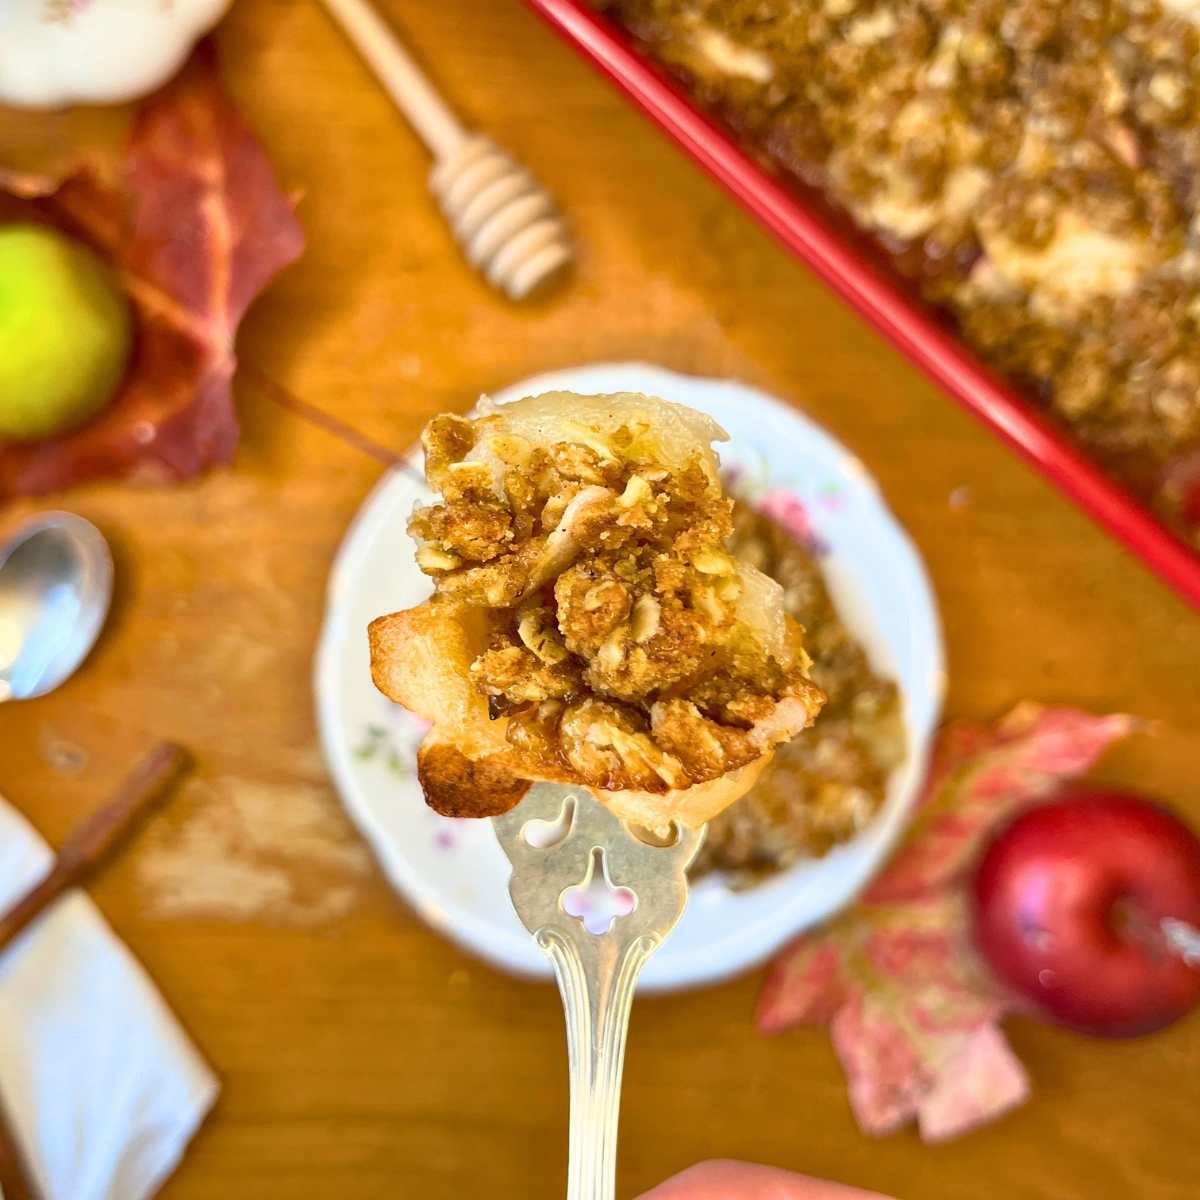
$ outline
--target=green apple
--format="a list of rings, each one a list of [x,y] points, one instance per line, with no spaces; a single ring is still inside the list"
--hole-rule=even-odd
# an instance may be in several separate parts
[[[23,224],[0,225],[0,438],[31,439],[62,432],[85,422],[105,405],[119,384],[130,352],[132,325],[129,306],[111,271],[89,247],[49,227]]]

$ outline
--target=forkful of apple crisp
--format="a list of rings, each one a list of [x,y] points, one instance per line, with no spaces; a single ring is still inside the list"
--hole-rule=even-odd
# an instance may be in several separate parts
[[[812,723],[824,698],[810,678],[800,627],[785,614],[781,586],[728,553],[732,505],[722,488],[712,443],[727,436],[707,415],[636,393],[588,396],[549,392],[499,407],[484,401],[474,418],[440,415],[424,431],[425,471],[437,499],[416,509],[408,527],[435,592],[423,605],[376,619],[369,628],[373,677],[381,692],[432,723],[418,754],[418,773],[428,804],[446,816],[491,818],[513,869],[510,891],[517,913],[554,964],[566,1011],[571,1069],[571,1200],[612,1198],[621,1067],[630,1004],[639,969],[675,925],[687,900],[686,866],[698,848],[705,823],[749,790],[778,747]],[[570,913],[573,893],[600,882],[627,895],[626,909],[596,933]]]

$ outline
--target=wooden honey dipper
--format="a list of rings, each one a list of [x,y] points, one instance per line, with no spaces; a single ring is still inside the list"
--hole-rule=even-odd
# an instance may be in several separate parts
[[[489,137],[466,130],[368,0],[323,0],[326,7],[434,156],[429,184],[467,259],[497,288],[516,301],[523,298],[565,266],[573,256],[566,228],[549,195],[532,175]]]

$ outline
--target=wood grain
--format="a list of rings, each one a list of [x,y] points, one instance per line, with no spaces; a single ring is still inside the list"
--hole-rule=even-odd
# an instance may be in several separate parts
[[[942,604],[951,668],[949,712],[987,717],[1026,697],[1138,713],[1153,725],[1104,761],[1102,776],[1159,793],[1200,824],[1200,627],[1193,613],[860,324],[515,0],[390,0],[382,4],[465,117],[512,147],[556,194],[578,237],[580,261],[566,288],[526,308],[506,305],[463,265],[425,190],[426,154],[315,2],[241,0],[219,35],[230,84],[300,202],[311,249],[253,309],[239,339],[242,357],[298,399],[391,451],[408,445],[429,415],[527,374],[584,361],[634,359],[747,380],[793,401],[857,451],[924,552]],[[224,1081],[215,1113],[163,1195],[169,1200],[550,1198],[563,1192],[567,1094],[560,1004],[552,989],[508,979],[464,957],[422,926],[375,876],[362,883],[350,915],[326,926],[155,917],[137,867],[147,838],[94,886],[101,907],[149,969]],[[238,387],[245,437],[235,468],[168,492],[101,484],[49,499],[94,519],[115,541],[119,587],[114,619],[85,670],[57,694],[0,711],[0,787],[56,841],[152,736],[180,740],[196,753],[201,779],[313,792],[336,808],[316,751],[309,672],[329,563],[349,519],[383,468],[377,460],[276,399],[249,376]],[[733,1155],[810,1171],[915,1200],[970,1196],[975,1200],[1181,1200],[1196,1194],[1195,1115],[1200,1109],[1200,1019],[1138,1043],[1100,1043],[1016,1021],[1010,1033],[1036,1084],[1032,1103],[994,1126],[943,1147],[925,1148],[910,1132],[872,1143],[855,1130],[828,1037],[814,1030],[767,1041],[749,1025],[756,977],[694,994],[641,1000],[635,1007],[625,1085],[619,1194],[629,1197],[707,1155]],[[186,801],[157,822],[187,820]]]

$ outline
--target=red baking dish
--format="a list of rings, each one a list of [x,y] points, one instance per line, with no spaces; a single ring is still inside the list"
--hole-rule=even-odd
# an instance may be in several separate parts
[[[1133,551],[1190,602],[1200,608],[1200,557],[1111,479],[1020,396],[1015,389],[982,364],[952,332],[901,287],[865,245],[815,198],[776,178],[738,146],[735,140],[699,110],[677,85],[635,49],[623,31],[578,0],[526,0],[750,210],[773,233],[878,330]]]

